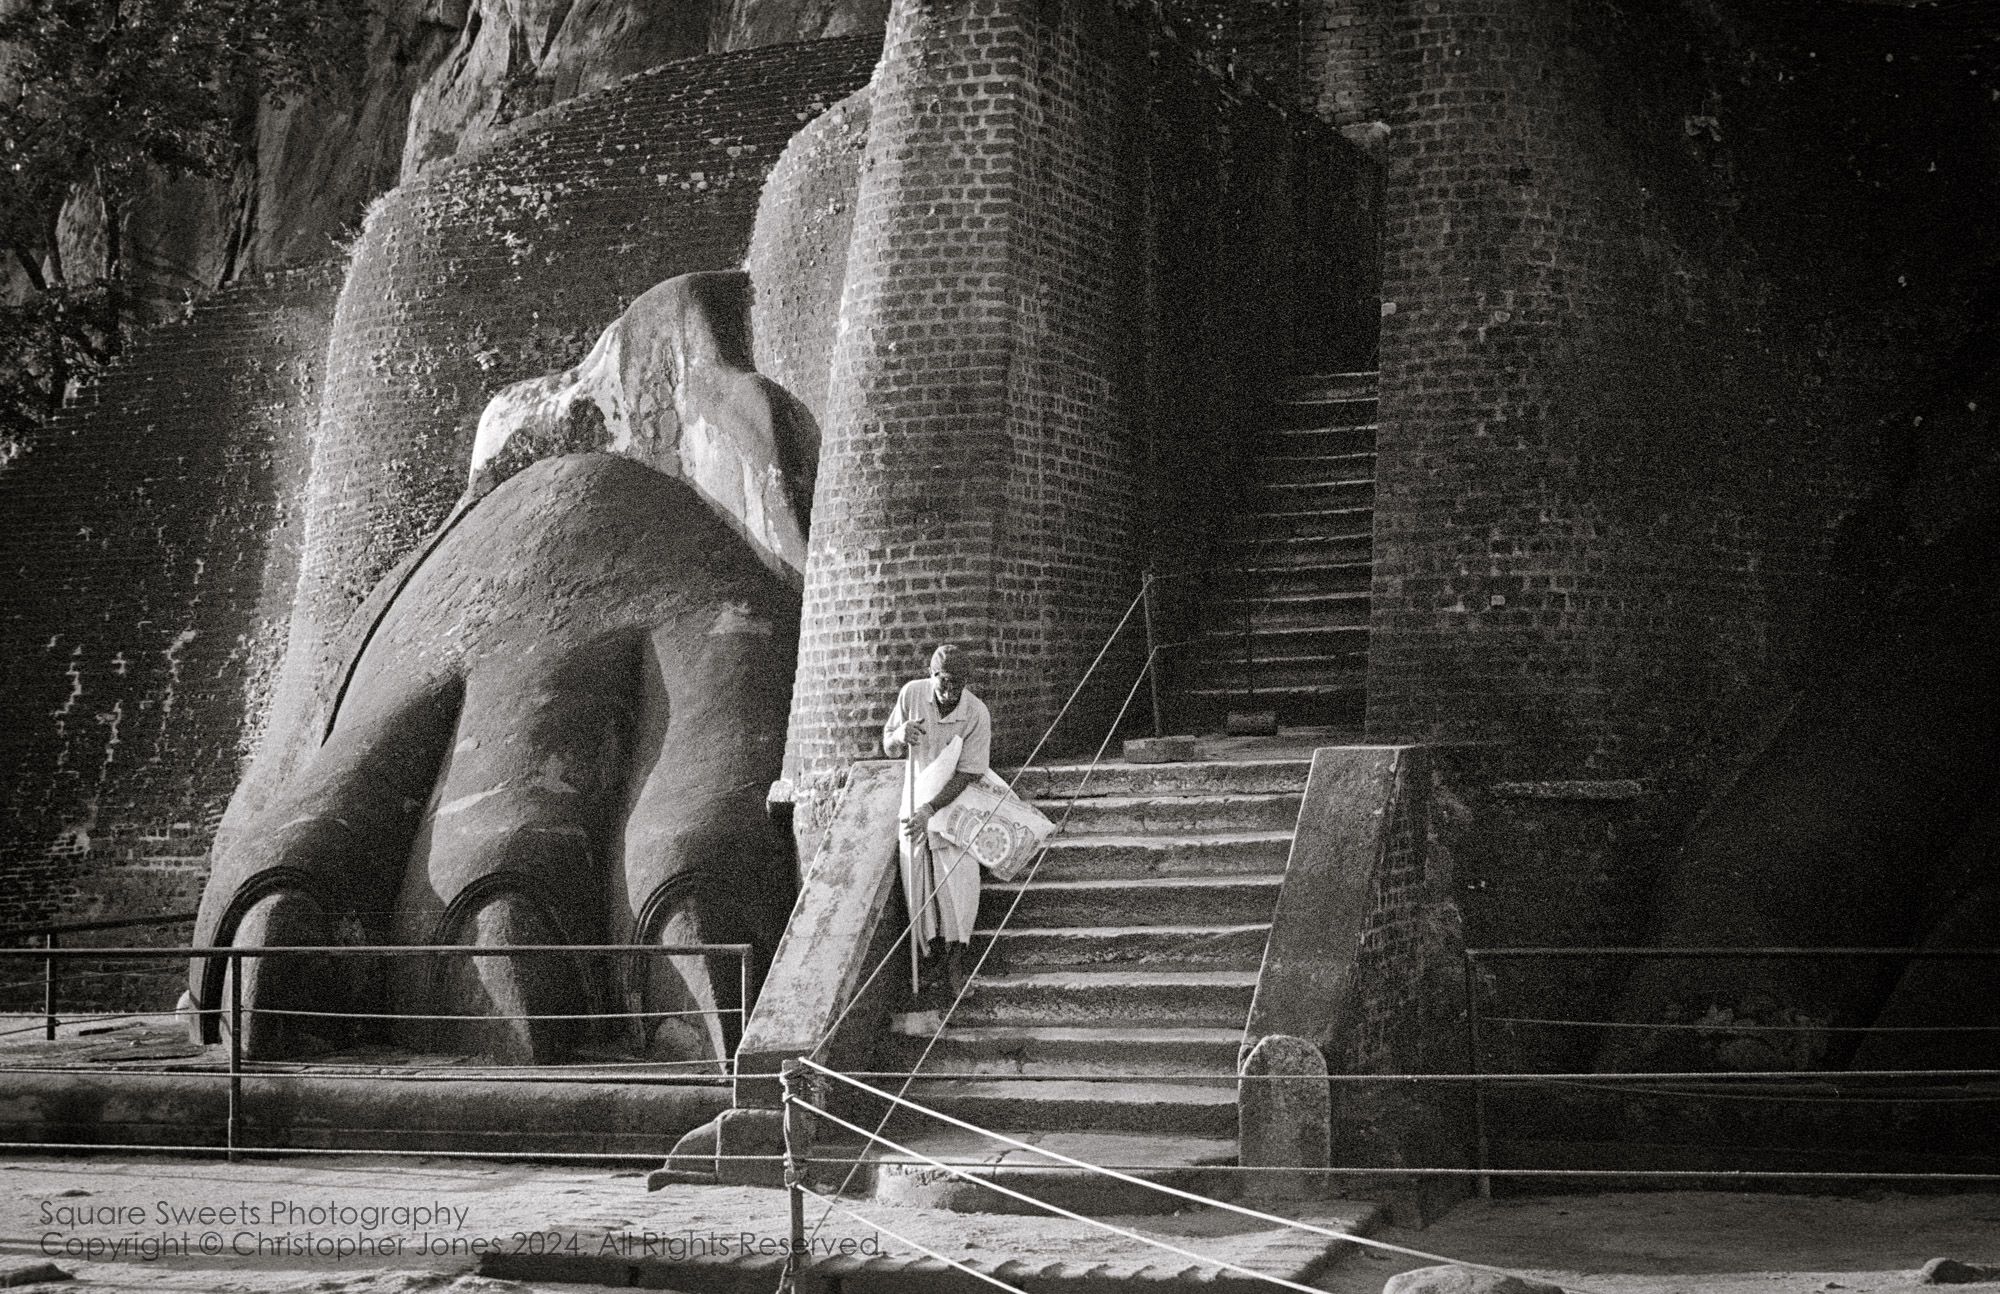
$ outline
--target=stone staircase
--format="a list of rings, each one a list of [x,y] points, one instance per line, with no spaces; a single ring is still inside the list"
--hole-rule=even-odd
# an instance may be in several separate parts
[[[1310,764],[1310,747],[1294,742],[1277,756],[1245,748],[1226,758],[1161,765],[1105,764],[1085,781],[1083,765],[1030,770],[1018,786],[1062,826],[1033,882],[984,885],[975,945],[994,949],[970,994],[932,1046],[921,1070],[951,1077],[918,1078],[909,1097],[951,1115],[1099,1164],[1133,1166],[1210,1192],[1230,1186],[1223,1174],[1199,1174],[1199,1166],[1234,1163],[1236,1152],[1236,1070],[1238,1051]],[[1036,1184],[1019,1189],[1113,1211],[1170,1211],[1172,1198],[1028,1166],[1041,1160],[921,1118],[898,1118],[890,1126],[928,1154],[1003,1161]],[[893,1170],[877,1175],[877,1194],[982,1211],[1007,1211],[992,1192],[916,1173],[900,1179]],[[880,1069],[913,1070],[931,1035],[930,1022],[916,1015],[875,1056]]]
[[[1260,443],[1249,514],[1220,557],[1227,567],[1214,583],[1203,633],[1182,664],[1180,692],[1197,722],[1217,726],[1228,711],[1276,711],[1280,725],[1352,724],[1359,721],[1365,697],[1373,519],[1377,374],[1371,371],[1294,378]]]

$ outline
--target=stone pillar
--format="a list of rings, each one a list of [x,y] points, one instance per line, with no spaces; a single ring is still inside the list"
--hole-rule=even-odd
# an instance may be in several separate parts
[[[1330,1164],[1331,1125],[1326,1063],[1317,1046],[1299,1037],[1274,1034],[1261,1038],[1243,1063],[1239,1088],[1239,1162],[1246,1167],[1322,1169]],[[1250,1200],[1295,1199],[1324,1193],[1325,1175],[1308,1173],[1258,1172],[1246,1174],[1242,1192]]]

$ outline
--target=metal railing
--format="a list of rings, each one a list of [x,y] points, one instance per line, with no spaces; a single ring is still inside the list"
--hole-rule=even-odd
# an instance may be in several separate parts
[[[228,962],[226,1007],[197,1007],[201,1015],[227,1014],[227,1064],[228,1094],[224,1146],[228,1159],[235,1162],[243,1134],[243,1080],[246,1074],[308,1074],[334,1066],[299,1062],[286,1069],[274,1069],[271,1062],[248,1062],[242,1053],[246,1017],[266,1016],[366,1020],[448,1020],[468,1024],[497,1019],[579,1020],[677,1017],[692,1015],[716,1018],[737,1017],[739,1039],[751,1005],[750,980],[753,944],[551,944],[480,947],[461,945],[341,945],[269,947],[85,948],[0,949],[0,963],[38,957],[49,963],[93,959],[185,961],[196,957]],[[450,958],[631,953],[646,956],[729,956],[737,961],[739,998],[736,1007],[712,1006],[690,1011],[649,1011],[610,1013],[495,1015],[317,1011],[244,1006],[242,985],[244,960],[291,956],[351,958],[412,957]],[[519,1082],[553,1081],[542,1066],[499,1066],[475,1076],[482,1081]],[[657,1076],[605,1073],[605,1064],[595,1063],[585,1075],[558,1072],[557,1078],[628,1082],[661,1081]],[[462,1081],[472,1075],[426,1076],[427,1081]],[[102,928],[147,924],[152,918],[105,924]],[[676,1077],[675,1082],[704,1081],[698,1078]],[[716,1057],[727,1069],[730,1057]],[[367,1076],[372,1081],[403,1081]],[[664,1062],[642,1062],[654,1068]]]
[[[43,953],[52,953],[59,949],[61,936],[80,932],[145,928],[151,926],[184,924],[196,920],[197,913],[186,912],[154,916],[95,921],[48,924],[0,931],[0,941],[38,938],[43,940]],[[43,1011],[46,1041],[56,1039],[58,1027],[56,957],[46,955],[43,959]]]
[[[1724,1070],[1550,1074],[1482,1074],[1484,1025],[1505,1023],[1594,1029],[1735,1034],[1779,1031],[1854,1034],[1992,1032],[1985,1026],[1930,1026],[1914,1027],[1803,1025],[1771,1026],[1741,1023],[1604,1021],[1526,1017],[1493,1017],[1482,1014],[1482,962],[1603,958],[1631,960],[1825,960],[1829,959],[1946,960],[2000,960],[2000,948],[1935,948],[1767,947],[1582,947],[1466,948],[1463,953],[1468,1078],[1471,1082],[1474,1151],[1480,1197],[1490,1199],[1492,1177],[1521,1170],[1493,1170],[1486,1094],[1496,1084],[1572,1083],[1617,1084],[1672,1082],[1759,1082],[1811,1080],[2000,1078],[2000,1070],[1968,1069],[1810,1070]],[[1853,1179],[1872,1176],[1960,1179],[1965,1174],[1707,1173],[1692,1171],[1684,1176],[1737,1176]],[[1661,1177],[1660,1171],[1622,1170],[1605,1176]]]

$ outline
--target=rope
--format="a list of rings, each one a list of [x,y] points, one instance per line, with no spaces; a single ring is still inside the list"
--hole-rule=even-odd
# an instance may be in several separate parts
[[[1990,1096],[1936,1096],[1848,1097],[1835,1094],[1815,1095],[1777,1093],[1769,1094],[1708,1091],[1693,1091],[1644,1087],[1619,1087],[1578,1082],[1560,1082],[1547,1085],[1574,1090],[1587,1090],[1697,1101],[1731,1100],[1773,1102],[1785,1101],[1806,1104],[1865,1105],[1916,1104],[2000,1104],[2000,1092]]]
[[[1152,665],[1153,656],[1149,654],[1145,666],[1141,669],[1118,712],[1107,731],[1084,774],[1078,783],[1076,792],[1072,794],[1065,808],[1061,821],[1056,824],[1056,831],[1051,833],[1052,837],[1059,832],[1073,811],[1076,802],[1087,785],[1112,737],[1117,730]],[[952,1015],[961,1003],[991,954],[996,942],[990,938],[980,954],[965,982],[941,1016],[938,1027],[927,1041],[923,1051],[915,1062],[916,1070],[920,1068],[933,1049]],[[1037,855],[1017,890],[1006,912],[995,929],[1004,929],[1025,896],[1048,853],[1046,845]],[[838,1193],[844,1194],[859,1167],[850,1169]],[[815,1238],[831,1215],[824,1212],[814,1227],[813,1235]],[[905,1078],[899,1093],[906,1093],[915,1076],[915,1069],[909,1077]],[[882,1122],[877,1128],[878,1134],[890,1116],[885,1111]],[[961,854],[954,866],[961,865],[969,852]],[[858,991],[850,1000],[849,1006],[861,999]],[[912,927],[906,925],[904,932],[906,936]],[[843,1019],[846,1013],[845,1007],[842,1012]],[[824,1037],[820,1045],[824,1047]],[[1121,620],[1120,629],[1125,621]]]
[[[992,1180],[979,1178],[875,1134],[871,1134],[802,1100],[794,1099],[794,1103],[807,1111],[866,1137],[897,1152],[940,1169],[954,1176],[1048,1211],[1062,1217],[1202,1263],[1209,1264],[1305,1294],[1321,1294],[1312,1287],[1267,1274],[1226,1260],[1200,1254],[1113,1224],[1084,1216],[1016,1190]],[[1326,1232],[1346,1240],[1356,1238],[1344,1233]]]
[[[985,1129],[860,1082],[803,1057],[800,1064],[873,1094],[979,1135],[1074,1167],[1206,1206],[1218,1208],[1249,1218],[1435,1263],[1451,1263],[1524,1279],[1532,1279],[1507,1269],[1442,1256],[1270,1214],[1101,1167]],[[1576,1294],[1600,1294],[1580,1286],[1568,1286]],[[1043,1207],[1054,1208],[1039,1201],[1030,1201]]]
[[[176,1145],[158,1144],[114,1144],[71,1142],[0,1142],[0,1150],[51,1150],[74,1154],[80,1152],[98,1153],[151,1152],[191,1155],[329,1156],[405,1158],[435,1158],[527,1160],[656,1164],[660,1160],[660,1152],[597,1152],[347,1149],[280,1147]],[[388,1132],[407,1136],[405,1129],[355,1129],[362,1132]]]
[[[0,1074],[50,1074],[228,1079],[237,1076],[253,1078],[320,1078],[332,1081],[438,1082],[482,1081],[503,1083],[614,1082],[634,1086],[717,1086],[734,1082],[728,1073],[643,1075],[604,1073],[581,1070],[573,1074],[551,1073],[510,1074],[503,1070],[483,1069],[441,1073],[433,1071],[410,1074],[317,1072],[309,1069],[270,1070],[245,1067],[234,1074],[226,1068],[189,1067],[174,1069],[107,1068],[101,1065],[0,1066]],[[718,1061],[657,1063],[718,1064]]]
[[[1887,1078],[2000,1078],[2000,1069],[1927,1070],[1731,1071],[1535,1073],[1414,1073],[1298,1075],[1223,1075],[1212,1072],[1181,1074],[1140,1073],[1052,1074],[898,1071],[844,1071],[849,1078],[921,1077],[934,1080],[1007,1081],[1105,1081],[1185,1082],[1227,1080],[1231,1082],[1265,1081],[1355,1084],[1390,1082],[1488,1083],[1517,1084],[1596,1081],[1609,1082],[1709,1081]]]
[[[1045,728],[1026,759],[1007,784],[1011,793],[1069,710],[1145,596],[1144,586],[1134,598],[1054,718]],[[836,1033],[855,1005],[863,999],[884,968],[894,959],[904,940],[910,937],[915,927],[914,921],[906,921],[900,933],[812,1048],[815,1054],[822,1050]],[[947,868],[916,908],[920,912],[933,901],[956,867],[963,864],[970,851],[962,851],[951,867]]]
[[[2000,1025],[1877,1026],[1781,1025],[1686,1023],[1647,1023],[1513,1017],[1482,1017],[1482,1024],[1515,1024],[1637,1030],[1720,1032],[1734,1033],[1757,1032],[1843,1033],[1861,1034],[1884,1033],[1967,1033],[2000,1032]]]
[[[542,1020],[603,1020],[700,1016],[743,1013],[741,1008],[717,1008],[701,1010],[605,1013],[547,1014],[498,1014],[482,1015],[339,1012],[256,1007],[245,1007],[244,1014],[345,1019],[425,1021]],[[213,1013],[227,1014],[218,1010]]]
[[[877,1222],[839,1204],[832,1199],[800,1186],[800,1193],[826,1202],[829,1206],[924,1255],[1012,1294],[1026,1294],[1026,1292],[966,1264],[931,1250]]]

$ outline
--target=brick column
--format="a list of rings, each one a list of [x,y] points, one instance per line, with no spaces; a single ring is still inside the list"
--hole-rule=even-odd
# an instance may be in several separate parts
[[[875,752],[880,725],[900,681],[921,674],[932,643],[953,640],[971,652],[996,723],[996,759],[1019,759],[1056,710],[1137,586],[1132,528],[1138,459],[1129,409],[1136,388],[1144,263],[1131,231],[1143,186],[1143,148],[1133,146],[1146,101],[1123,83],[1145,70],[1143,32],[1094,0],[897,0],[879,65],[827,401],[787,767],[800,795],[800,831],[808,832],[828,780],[850,761]]]

